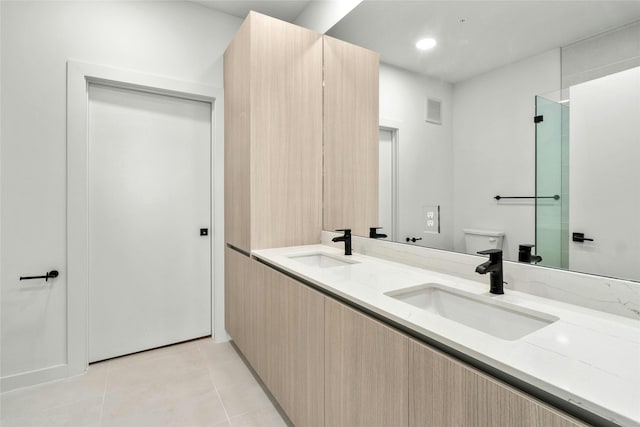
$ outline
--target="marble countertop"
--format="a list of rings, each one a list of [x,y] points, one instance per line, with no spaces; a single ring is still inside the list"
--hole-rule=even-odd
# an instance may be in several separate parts
[[[355,253],[347,258],[341,250],[326,245],[312,245],[251,251],[253,256],[401,325],[542,390],[620,425],[640,427],[640,321],[506,289],[504,295],[489,295],[489,276],[478,276],[484,282],[474,281]],[[501,339],[390,297],[385,293],[426,283],[436,283],[455,290],[478,295],[484,295],[498,301],[559,318],[559,320],[516,340]],[[305,264],[290,256],[319,253],[357,263],[324,268]]]

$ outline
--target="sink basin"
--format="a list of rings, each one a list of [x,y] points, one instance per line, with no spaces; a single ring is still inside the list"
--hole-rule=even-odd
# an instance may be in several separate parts
[[[414,306],[421,309],[438,315],[504,340],[516,340],[559,320],[559,318],[542,313],[494,300],[487,296],[470,294],[450,289],[436,283],[430,283],[410,288],[398,290],[386,293],[386,295]]]
[[[329,268],[334,267],[345,266],[357,263],[357,261],[348,260],[334,256],[324,253],[319,252],[317,253],[311,253],[296,255],[292,255],[287,258],[289,258],[306,265],[315,267],[324,268]]]

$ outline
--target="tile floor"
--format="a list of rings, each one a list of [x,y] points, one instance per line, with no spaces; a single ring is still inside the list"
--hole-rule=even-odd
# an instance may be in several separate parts
[[[83,376],[1,394],[0,425],[6,427],[40,426],[44,427],[65,426],[79,427],[90,426],[146,427],[255,426],[283,426],[287,425],[250,371],[230,343],[214,343],[209,337],[185,343],[93,364]]]

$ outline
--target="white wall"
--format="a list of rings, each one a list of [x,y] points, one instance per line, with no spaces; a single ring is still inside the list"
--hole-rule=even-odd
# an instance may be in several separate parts
[[[241,23],[240,19],[188,2],[26,2],[1,2],[1,106],[2,110],[1,149],[1,226],[2,238],[1,283],[2,293],[1,376],[5,377],[51,367],[66,362],[66,111],[66,60],[71,59],[129,69],[222,88],[222,54]],[[54,268],[60,270],[61,276],[49,285],[19,283],[19,275],[42,273]]]
[[[341,0],[339,1],[314,1],[310,2],[293,22],[295,24],[323,34],[329,30],[341,20],[345,16],[361,3],[363,0]]]
[[[380,122],[391,120],[399,125],[399,198],[399,240],[403,241],[408,236],[423,237],[416,245],[452,249],[453,215],[452,190],[452,86],[448,83],[439,81],[385,64],[380,64]],[[423,210],[423,205],[441,205],[441,234],[424,233],[425,220]],[[425,102],[427,97],[435,98],[442,101],[442,125],[425,122]]]
[[[628,69],[640,66],[640,22],[636,22],[577,42],[562,48],[562,88],[568,88],[574,85]],[[565,93],[563,99],[568,95]]]
[[[535,192],[535,131],[533,119],[535,111],[535,95],[560,89],[560,49],[554,50],[501,68],[454,85],[453,92],[453,159],[454,247],[456,251],[464,251],[463,228],[471,228],[504,231],[506,235],[503,247],[507,259],[517,259],[518,244],[534,243],[535,233],[535,201],[496,201],[493,197],[497,195],[510,196],[533,196]]]
[[[640,218],[640,192],[637,187],[640,182],[640,169],[638,165],[640,152],[640,67],[638,67],[570,87],[571,102],[570,109],[570,203],[569,222],[572,232],[581,232],[595,241],[580,243],[569,241],[569,267],[573,270],[640,281]]]

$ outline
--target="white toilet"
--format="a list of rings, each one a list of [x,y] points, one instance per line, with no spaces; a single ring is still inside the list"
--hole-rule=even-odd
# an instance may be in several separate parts
[[[467,254],[477,254],[478,251],[489,249],[502,249],[502,246],[505,233],[500,231],[483,230],[473,229],[464,229],[465,239],[465,250]]]

